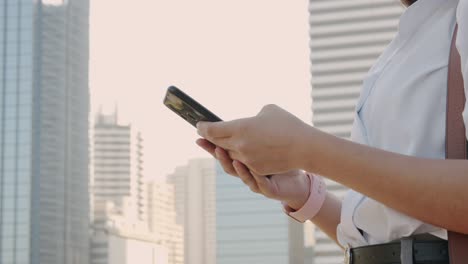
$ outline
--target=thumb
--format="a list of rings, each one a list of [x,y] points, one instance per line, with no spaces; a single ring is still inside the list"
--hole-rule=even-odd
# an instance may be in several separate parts
[[[237,119],[239,120],[225,121],[213,122],[199,121],[196,125],[199,135],[203,137],[208,139],[219,138],[231,137],[235,133],[242,122],[242,119]]]
[[[265,196],[269,198],[276,199],[278,198],[278,189],[276,183],[274,181],[272,176],[262,176],[257,174],[253,172],[251,172],[252,175],[257,183],[258,186],[261,191]]]
[[[277,111],[282,108],[280,108],[280,107],[274,104],[269,104],[264,106],[263,106],[259,113],[258,112],[258,116],[265,115],[266,115],[272,112]]]

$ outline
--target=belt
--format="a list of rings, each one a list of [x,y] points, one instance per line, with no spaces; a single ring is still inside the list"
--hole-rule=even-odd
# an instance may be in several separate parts
[[[345,264],[395,264],[399,263],[406,264],[424,264],[428,263],[433,264],[449,264],[448,243],[446,240],[429,241],[422,241],[414,240],[410,238],[384,244],[380,244],[349,249],[345,253]]]

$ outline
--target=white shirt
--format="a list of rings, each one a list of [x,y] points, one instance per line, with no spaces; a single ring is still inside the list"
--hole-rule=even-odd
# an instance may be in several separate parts
[[[445,122],[448,62],[452,35],[456,22],[459,24],[457,46],[461,55],[463,76],[465,81],[465,91],[468,96],[468,0],[419,0],[407,9],[400,19],[399,32],[370,70],[364,81],[361,95],[356,108],[355,120],[351,137],[353,141],[389,151],[407,155],[441,159],[445,159]],[[398,212],[370,198],[351,190],[345,198],[342,205],[341,222],[337,228],[337,234],[340,244],[353,247],[386,242],[406,236],[429,232],[443,238],[447,237],[446,230],[427,224]],[[466,127],[468,127],[468,107],[465,107],[464,118]]]

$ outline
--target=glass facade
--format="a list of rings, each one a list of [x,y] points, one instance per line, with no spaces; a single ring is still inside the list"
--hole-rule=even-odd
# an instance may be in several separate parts
[[[303,250],[303,232],[302,225],[298,223],[291,223],[290,218],[283,213],[281,203],[277,201],[270,200],[258,194],[254,193],[237,178],[226,174],[217,163],[216,192],[216,218],[217,254],[216,258],[218,264],[257,263],[273,264],[298,263],[297,259],[304,261]],[[301,246],[295,248],[297,240]]]
[[[8,1],[2,0],[0,4],[0,51],[1,55],[0,72],[0,140],[1,149],[0,154],[0,195],[1,199],[0,208],[0,263],[29,263],[30,251],[31,192],[32,116],[33,40],[32,42],[33,28],[32,18],[34,6],[32,1]]]
[[[88,75],[88,0],[67,1],[60,5],[47,5],[38,0],[0,0],[0,264],[13,264],[48,263],[53,264],[74,263],[88,263],[88,241],[87,236],[89,219],[88,198]]]

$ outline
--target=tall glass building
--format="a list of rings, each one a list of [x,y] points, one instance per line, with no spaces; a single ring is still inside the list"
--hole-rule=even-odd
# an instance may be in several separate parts
[[[315,127],[339,137],[346,138],[350,137],[357,99],[359,95],[364,77],[374,62],[394,36],[396,32],[399,18],[404,9],[399,0],[309,0],[310,24],[310,38],[312,85],[312,100],[313,122]],[[316,229],[315,236],[316,241],[315,250],[315,264],[329,264],[340,263],[344,260],[342,250],[320,230]],[[344,196],[347,190],[343,186],[331,181],[327,181],[328,189],[340,197]]]
[[[89,223],[88,186],[88,116],[89,102],[88,79],[88,0],[0,0],[0,263],[5,264],[88,264],[88,227]]]
[[[217,264],[253,263],[260,264],[303,264],[305,259],[304,252],[304,233],[302,224],[293,220],[284,213],[280,202],[271,200],[253,192],[238,178],[226,174],[218,163],[216,169],[216,214]]]

